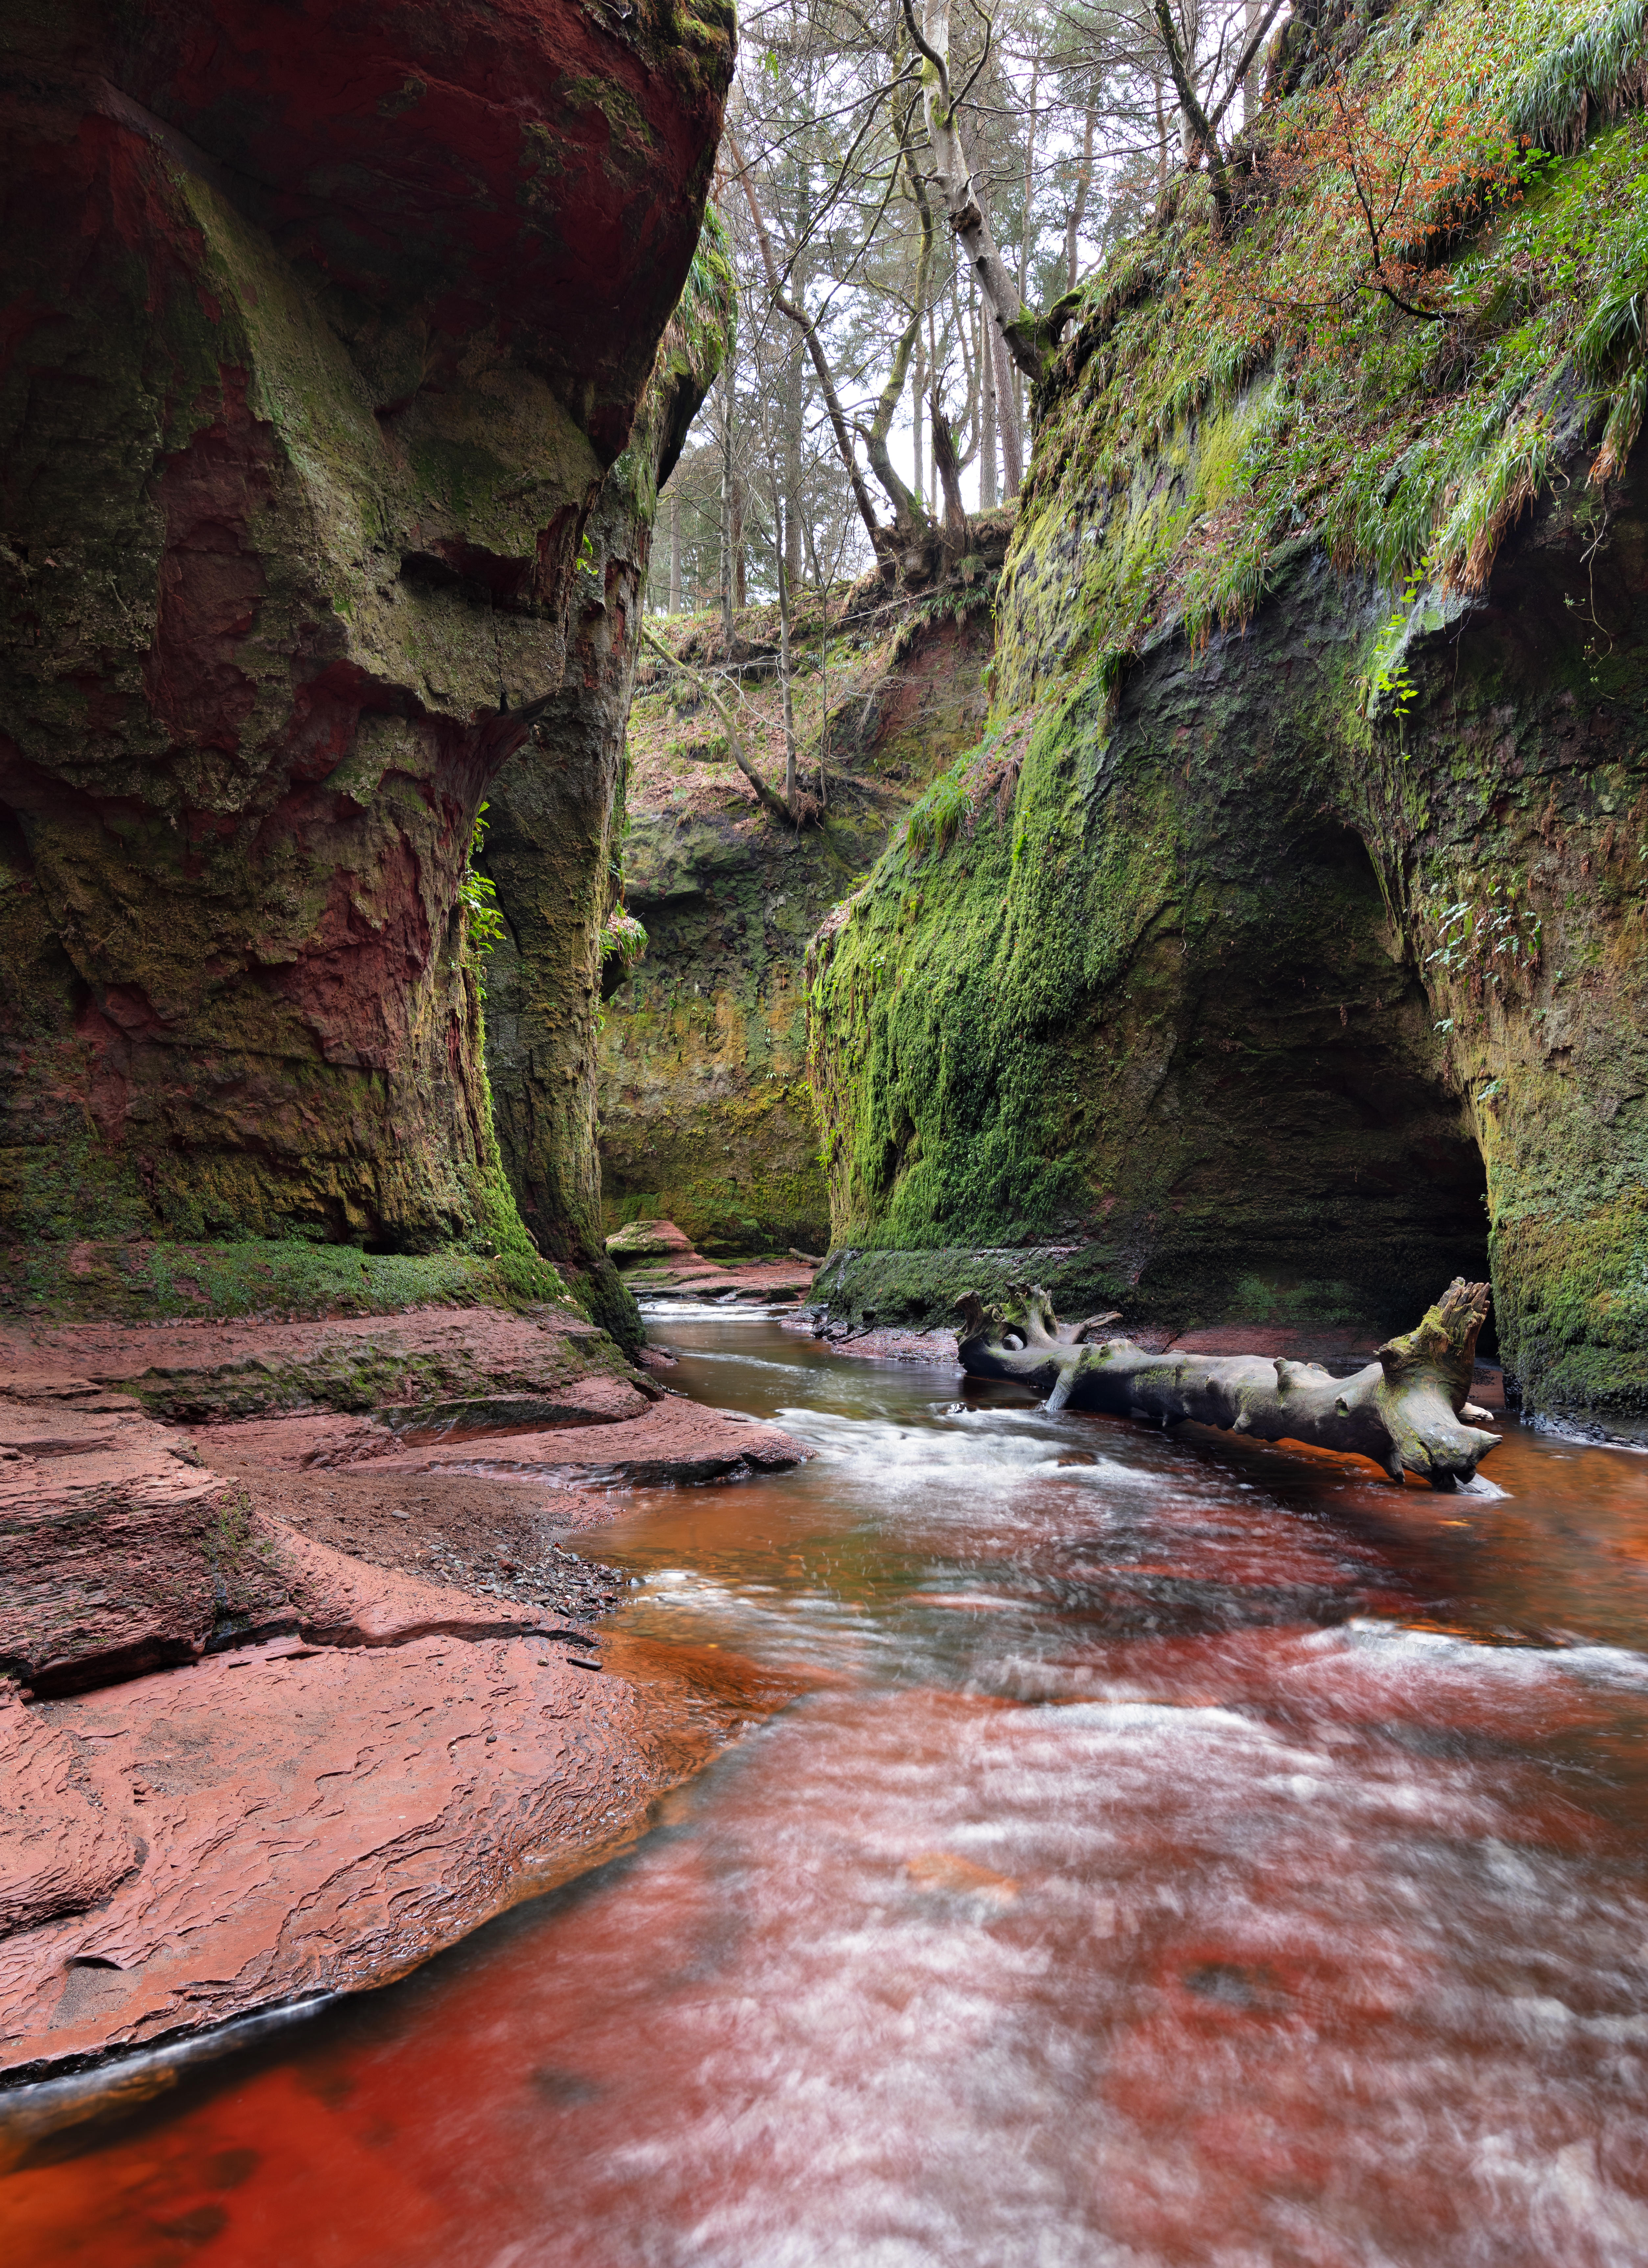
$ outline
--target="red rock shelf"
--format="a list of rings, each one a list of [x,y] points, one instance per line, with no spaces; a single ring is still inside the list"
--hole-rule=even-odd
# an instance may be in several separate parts
[[[508,1902],[578,1870],[636,1829],[654,1797],[711,1753],[714,1737],[664,1661],[637,1680],[602,1670],[584,1613],[603,1601],[596,1574],[552,1538],[604,1513],[614,1486],[724,1481],[799,1462],[802,1446],[780,1432],[675,1396],[566,1317],[444,1312],[329,1323],[69,1331],[0,1341],[0,2081],[63,2070],[318,1992],[358,1989],[398,1974]],[[149,1413],[189,1411],[188,1428]]]

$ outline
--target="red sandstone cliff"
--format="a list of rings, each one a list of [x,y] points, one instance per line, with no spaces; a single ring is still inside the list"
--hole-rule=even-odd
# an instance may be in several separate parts
[[[488,966],[487,1062],[501,1157],[525,1223],[542,1252],[584,1278],[580,1292],[593,1316],[632,1350],[639,1337],[639,1314],[606,1256],[596,1130],[595,1068],[607,920],[619,894],[626,770],[625,737],[639,649],[641,599],[659,489],[675,466],[688,428],[723,361],[733,321],[733,282],[716,231],[706,227],[690,284],[669,328],[631,444],[607,476],[591,515],[575,581],[564,684],[491,789],[484,864],[507,928]]]
[[[454,900],[477,802],[563,678],[567,612],[585,519],[630,425],[694,247],[731,55],[731,10],[475,0],[84,0],[67,9],[22,0],[0,33],[5,288],[0,308],[0,1214],[20,1236],[321,1233],[402,1249],[476,1233],[488,1199],[474,996]]]

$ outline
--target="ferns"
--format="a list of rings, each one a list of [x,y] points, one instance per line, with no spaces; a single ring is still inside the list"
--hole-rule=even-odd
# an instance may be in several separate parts
[[[484,816],[490,806],[484,800],[478,809],[458,887],[458,902],[463,909],[465,945],[476,968],[477,990],[484,1001],[485,995],[484,960],[509,934],[498,904],[496,885],[476,865],[481,855],[489,822]]]

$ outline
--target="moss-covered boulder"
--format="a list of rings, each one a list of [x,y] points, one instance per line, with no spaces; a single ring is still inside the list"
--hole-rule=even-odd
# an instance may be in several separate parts
[[[1066,1278],[1134,1323],[1355,1322],[1383,1333],[1452,1276],[1493,1272],[1499,1344],[1511,1380],[1539,1410],[1627,1434],[1648,1429],[1648,471],[1637,437],[1645,382],[1639,310],[1648,284],[1648,129],[1641,114],[1643,7],[1635,0],[1588,26],[1578,9],[1404,9],[1329,26],[1367,136],[1389,135],[1473,72],[1482,190],[1469,226],[1418,247],[1423,318],[1368,285],[1351,224],[1334,238],[1334,180],[1254,160],[1229,229],[1216,233],[1201,178],[1095,281],[1041,390],[1036,455],[999,607],[994,706],[985,739],[935,785],[815,949],[813,1044],[838,1247],[896,1251],[906,1320],[929,1252],[935,1314],[966,1248],[1062,1244]],[[1268,131],[1312,117],[1284,92]]]

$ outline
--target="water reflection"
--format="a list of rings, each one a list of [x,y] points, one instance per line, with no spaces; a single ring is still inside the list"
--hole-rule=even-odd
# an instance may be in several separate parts
[[[964,1391],[951,1373],[832,1356],[771,1321],[671,1315],[658,1329],[684,1352],[672,1384],[802,1432],[816,1454],[798,1474],[730,1487],[621,1496],[590,1543],[635,1583],[616,1640],[812,1689],[672,1800],[655,1833],[626,1859],[488,1930],[413,1978],[195,2078],[126,2122],[59,2135],[1,2190],[20,2261],[130,2263],[659,2264],[659,2268],[1060,2268],[1066,2264],[1620,2264],[1648,2260],[1648,1874],[1643,1857],[1648,1465],[1513,1432],[1469,1492],[1396,1491],[1349,1462],[1029,1409],[1012,1388]]]

